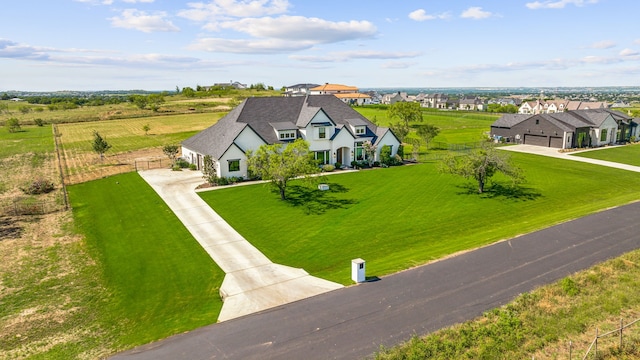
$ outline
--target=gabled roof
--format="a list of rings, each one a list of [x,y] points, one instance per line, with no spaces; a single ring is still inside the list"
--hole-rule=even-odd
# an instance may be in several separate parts
[[[218,160],[247,126],[267,143],[282,143],[275,130],[292,130],[306,127],[316,114],[321,111],[335,124],[336,128],[349,130],[347,125],[354,124],[364,125],[368,128],[365,136],[374,136],[378,131],[378,127],[356,111],[333,95],[315,95],[303,97],[256,97],[246,99],[214,125],[193,136],[182,142],[182,146],[203,154],[209,154]]]
[[[334,96],[341,99],[346,98],[370,98],[372,97],[368,95],[363,93],[337,93],[339,94],[334,94]]]
[[[596,109],[580,110],[554,113],[546,113],[534,115],[520,114],[505,114],[493,123],[491,127],[503,127],[510,128],[530,118],[536,117],[547,121],[557,126],[565,131],[575,131],[576,128],[593,127],[600,127],[605,120],[610,116],[615,120],[623,123],[627,125],[632,118],[618,111],[601,108]]]
[[[527,114],[504,114],[490,126],[495,127],[500,127],[509,128],[531,117],[531,115]]]

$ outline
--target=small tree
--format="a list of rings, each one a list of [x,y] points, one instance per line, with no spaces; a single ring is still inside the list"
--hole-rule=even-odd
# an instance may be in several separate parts
[[[10,133],[13,133],[21,131],[21,127],[18,119],[16,118],[11,118],[7,120],[5,125]]]
[[[420,104],[416,102],[397,102],[389,106],[388,111],[388,117],[392,119],[395,118],[399,118],[408,128],[410,122],[422,122],[423,119]]]
[[[363,143],[363,150],[364,150],[369,167],[371,167],[373,164],[377,147],[371,143],[372,142],[368,140]]]
[[[521,169],[512,163],[509,156],[506,152],[497,150],[492,144],[487,142],[479,149],[472,152],[467,155],[457,156],[450,154],[444,158],[440,164],[440,171],[444,173],[448,173],[461,176],[468,179],[473,178],[478,184],[478,193],[483,193],[487,182],[498,172],[499,172],[510,178],[514,184],[521,182],[523,178]]]
[[[105,138],[104,138],[96,131],[94,131],[93,134],[94,138],[92,143],[92,147],[94,151],[100,155],[100,159],[103,160],[104,156],[104,153],[109,150],[112,146],[112,145],[107,142]]]
[[[203,161],[203,167],[202,171],[203,175],[203,179],[208,182],[206,183],[212,184],[216,184],[218,179],[217,174],[216,168],[212,157],[209,155],[205,155]]]
[[[278,189],[282,201],[286,199],[286,188],[289,180],[301,176],[306,176],[319,172],[319,169],[313,157],[313,153],[309,149],[309,143],[301,139],[300,139],[286,145],[280,144],[262,145],[257,151],[247,151],[248,163],[248,168],[250,172],[258,176],[264,180],[269,180],[272,186]]]
[[[439,134],[440,130],[439,128],[433,125],[429,124],[426,124],[418,126],[417,130],[417,134],[425,143],[428,149],[431,140]]]
[[[180,149],[178,145],[172,145],[165,145],[163,148],[163,152],[171,161],[171,166],[174,167],[176,161],[177,155]]]
[[[412,146],[412,159],[417,161],[418,160],[421,143],[421,140],[417,138],[412,138],[411,137],[410,142]]]
[[[402,143],[407,136],[410,130],[409,126],[403,122],[399,122],[390,124],[390,128],[393,133],[395,134],[398,139]]]
[[[149,132],[151,128],[150,128],[149,124],[144,124],[146,125],[143,125],[142,129],[145,133],[145,135],[148,135],[148,131]]]

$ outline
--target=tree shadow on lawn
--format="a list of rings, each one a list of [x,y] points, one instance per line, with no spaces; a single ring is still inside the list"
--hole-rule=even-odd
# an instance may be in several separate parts
[[[357,200],[351,199],[339,199],[334,194],[345,193],[349,191],[345,186],[335,183],[329,183],[329,190],[322,191],[313,187],[301,185],[292,185],[287,188],[287,197],[285,201],[295,207],[302,207],[307,215],[315,214],[318,215],[322,214],[329,210],[344,208],[357,203]]]
[[[456,186],[463,191],[458,192],[458,195],[478,195],[482,198],[486,198],[490,199],[497,198],[503,198],[521,201],[530,201],[535,200],[543,196],[540,192],[532,188],[517,185],[513,186],[504,185],[499,183],[494,183],[490,186],[486,187],[483,193],[479,194],[476,183],[469,183]]]

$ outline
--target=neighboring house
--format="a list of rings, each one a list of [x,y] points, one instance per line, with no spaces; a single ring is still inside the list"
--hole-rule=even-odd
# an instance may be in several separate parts
[[[491,136],[495,139],[505,138],[509,142],[551,147],[564,149],[578,147],[596,147],[611,144],[629,139],[632,118],[620,112],[607,109],[592,109],[588,110],[580,110],[552,113],[545,113],[533,115],[525,114],[505,114],[491,125]]]
[[[449,105],[449,96],[445,94],[436,93],[434,94],[429,94],[424,97],[421,104],[422,107],[441,109],[445,109],[449,108],[448,103]]]
[[[310,94],[310,89],[315,88],[321,86],[317,84],[295,84],[297,85],[287,86],[283,95],[284,96],[306,96],[306,95]]]
[[[382,97],[382,101],[381,99],[382,104],[386,104],[388,105],[393,104],[397,102],[405,102],[409,101],[407,93],[398,91],[399,92],[388,94],[384,94]]]
[[[310,95],[324,95],[331,94],[352,93],[358,93],[359,89],[357,87],[344,85],[340,84],[333,84],[325,83],[325,84],[310,89]]]
[[[372,104],[371,96],[363,93],[342,93],[333,95],[336,97],[345,103],[351,105],[367,105]]]
[[[559,100],[540,100],[523,102],[519,108],[518,114],[530,114],[553,113],[578,110],[601,109],[605,109],[609,108],[606,102],[587,102],[579,101]]]
[[[261,145],[279,143],[286,144],[300,138],[308,141],[316,159],[322,164],[333,164],[338,163],[349,166],[352,161],[362,161],[366,160],[363,144],[367,140],[378,146],[373,161],[380,161],[380,149],[385,145],[389,145],[394,156],[397,152],[400,142],[390,129],[376,126],[349,106],[333,95],[318,95],[303,97],[262,97],[248,98],[212,126],[182,142],[182,157],[202,169],[204,156],[209,155],[213,158],[218,177],[247,177],[247,151],[258,149]]]
[[[483,111],[484,109],[484,103],[480,98],[476,97],[464,97],[459,100],[458,110]]]

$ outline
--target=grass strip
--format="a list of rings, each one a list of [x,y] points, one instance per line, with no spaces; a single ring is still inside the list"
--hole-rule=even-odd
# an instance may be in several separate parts
[[[100,318],[106,328],[116,335],[116,343],[123,348],[145,343],[216,322],[222,303],[218,293],[224,274],[206,253],[162,200],[137,173],[129,173],[68,187],[76,225],[79,232],[85,235],[89,250],[101,268],[110,296],[108,303],[100,312]]]
[[[625,146],[618,146],[573,154],[570,155],[576,156],[620,163],[636,166],[640,166],[640,144],[633,144]]]

